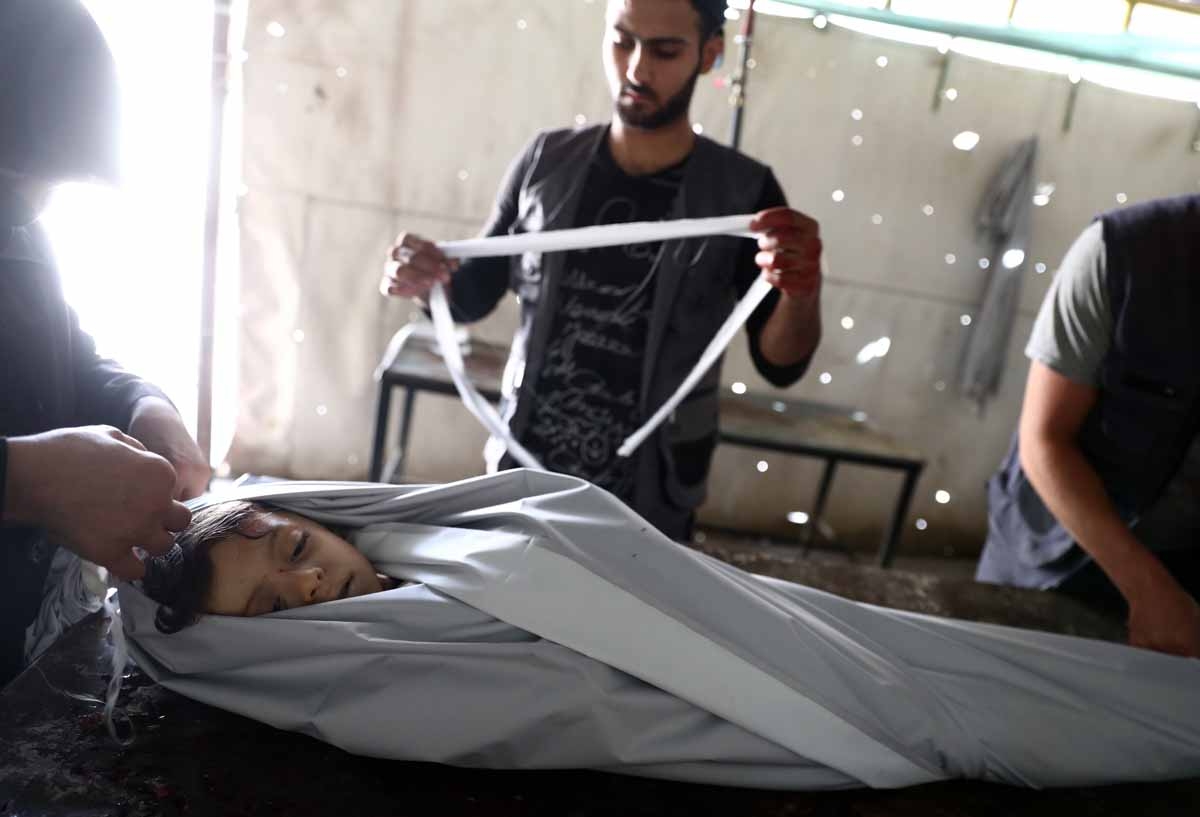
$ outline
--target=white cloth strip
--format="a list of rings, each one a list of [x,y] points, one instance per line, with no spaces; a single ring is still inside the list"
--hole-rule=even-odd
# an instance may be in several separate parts
[[[716,235],[755,237],[749,230],[753,214],[723,217],[604,225],[583,228],[439,243],[438,247],[449,257],[459,259],[516,255],[526,252],[547,252],[653,242]],[[459,395],[468,409],[493,436],[503,441],[511,455],[523,466],[545,470],[534,456],[516,441],[507,425],[495,410],[478,392],[466,374],[445,293],[441,283],[431,289],[430,306],[440,350]],[[770,286],[761,276],[751,287],[706,349],[699,362],[672,397],[640,428],[624,441],[617,454],[627,458],[665,421],[722,354],[736,333],[770,291]]]
[[[702,378],[724,352],[738,331],[772,290],[771,285],[761,274],[755,281],[710,342],[699,361],[675,392],[648,421],[626,439],[618,450],[618,456],[629,458],[660,425],[665,422],[679,405],[691,392]]]
[[[439,349],[456,388],[465,405],[490,434],[504,441],[510,454],[523,466],[540,470],[545,470],[534,456],[513,437],[509,428],[494,408],[475,388],[467,376],[448,303],[443,286],[438,282],[431,291],[429,304],[436,332]]]
[[[518,255],[527,252],[550,252],[636,244],[714,235],[733,235],[741,237],[754,237],[749,228],[754,215],[739,215],[724,217],[604,225],[573,229],[531,233],[438,243],[438,247],[448,258],[461,259]]]

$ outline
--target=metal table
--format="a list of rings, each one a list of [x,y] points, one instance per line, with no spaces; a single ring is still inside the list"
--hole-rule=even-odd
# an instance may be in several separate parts
[[[849,408],[762,395],[728,396],[721,398],[719,439],[722,443],[781,453],[821,458],[825,464],[814,501],[808,536],[820,527],[838,465],[842,462],[900,471],[904,477],[897,501],[880,543],[878,562],[884,568],[891,565],[924,462],[920,454],[898,444],[892,437],[873,426],[862,413]],[[433,340],[414,332],[411,324],[398,332],[376,372],[379,385],[369,479],[396,481],[403,475],[416,395],[420,391],[455,396],[455,389]],[[500,399],[501,379],[509,350],[502,346],[473,339],[464,351],[465,368],[482,396],[494,402]],[[403,406],[399,416],[398,445],[385,466],[386,438],[389,430],[393,390],[404,388]]]
[[[102,697],[110,656],[102,618],[94,615],[72,630],[39,661],[0,693],[0,813],[25,817],[179,815],[191,817],[257,815],[426,815],[618,817],[725,815],[740,817],[967,817],[1056,817],[1067,814],[1095,817],[1195,817],[1200,799],[1200,781],[1039,792],[974,782],[943,783],[896,791],[859,790],[833,793],[770,792],[651,781],[592,772],[496,772],[387,761],[354,756],[300,734],[285,732],[190,700],[154,685],[136,670],[127,681],[120,702],[137,730],[134,744],[122,748],[110,740],[102,722],[100,705],[70,695]],[[1098,637],[1121,637],[1120,625],[1093,616],[1068,599],[1047,594],[843,564],[821,565],[794,559],[775,559],[760,550],[748,548],[728,555],[750,569],[810,583],[827,590],[935,614],[951,613]]]

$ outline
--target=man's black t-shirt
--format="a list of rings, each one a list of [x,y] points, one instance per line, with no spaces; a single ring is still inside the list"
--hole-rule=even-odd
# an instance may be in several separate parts
[[[658,242],[568,252],[546,356],[538,376],[530,423],[521,441],[549,470],[583,477],[625,499],[632,497],[631,460],[615,456],[622,441],[640,425],[639,399],[645,346],[655,290],[653,277],[662,244]],[[575,227],[661,220],[668,215],[682,184],[683,163],[649,176],[629,176],[616,164],[605,140],[592,163],[582,193]]]

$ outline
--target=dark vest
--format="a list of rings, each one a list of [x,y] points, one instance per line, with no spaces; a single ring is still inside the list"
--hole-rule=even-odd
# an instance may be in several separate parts
[[[641,412],[646,417],[664,403],[690,371],[737,301],[733,279],[744,240],[728,236],[666,242],[655,270],[656,289],[648,333],[641,392]],[[708,467],[717,436],[718,389],[721,366],[718,362],[637,456],[637,482],[632,507],[669,534],[680,535],[676,522],[688,516],[704,499]],[[519,440],[529,421],[531,403],[559,300],[558,289],[566,254],[527,253],[513,265],[512,288],[521,301],[521,318],[504,378],[503,415]],[[607,128],[597,126],[584,129],[551,131],[539,136],[521,189],[515,233],[575,228],[581,191]],[[760,198],[769,172],[766,166],[701,136],[686,166],[681,192],[668,219],[716,217],[752,212]],[[692,454],[700,446],[704,467],[685,474],[676,466],[676,453],[686,446]],[[497,462],[494,448],[488,461]]]
[[[1193,195],[1151,202],[1102,215],[1109,297],[1114,323],[1110,349],[1101,366],[1098,400],[1081,428],[1079,443],[1086,459],[1095,468],[1120,516],[1132,526],[1159,499],[1180,468],[1200,425],[1200,196]],[[1011,558],[1001,561],[1011,570],[1008,576],[985,576],[986,555],[978,578],[1043,588],[1056,586],[1087,561],[1087,557],[1047,509],[1019,466],[1019,438],[1016,434],[999,472],[989,482],[989,548],[1007,552]]]

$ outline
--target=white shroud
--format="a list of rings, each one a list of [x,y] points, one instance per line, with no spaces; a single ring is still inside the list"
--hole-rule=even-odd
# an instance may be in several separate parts
[[[249,487],[229,496],[264,500],[330,524],[361,526],[353,540],[382,571],[418,583],[382,593],[253,618],[207,617],[182,633],[164,636],[153,629],[154,605],[130,584],[119,591],[132,654],[152,677],[180,693],[285,729],[297,730],[363,755],[497,768],[590,768],[695,781],[775,788],[894,787],[962,777],[1041,787],[1200,777],[1200,662],[1104,642],[931,617],[868,606],[793,584],[751,575],[674,543],[604,491],[571,477],[521,469],[443,486],[294,483]]]

